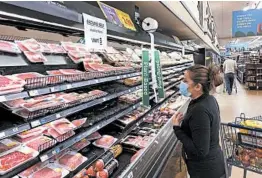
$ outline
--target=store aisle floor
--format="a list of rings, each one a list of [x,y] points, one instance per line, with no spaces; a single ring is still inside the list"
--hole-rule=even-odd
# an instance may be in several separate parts
[[[222,91],[221,88],[217,88],[219,93],[215,94],[216,97],[220,106],[221,114],[221,118],[222,122],[230,122],[234,120],[234,118],[240,115],[240,113],[245,113],[246,117],[251,117],[255,116],[262,115],[262,91],[250,90],[246,90],[243,86],[238,83],[237,82],[237,87],[238,91],[236,94],[235,90],[232,95],[229,95],[219,91]],[[233,167],[232,174],[231,178],[242,178],[243,176],[243,170],[235,167]],[[248,172],[247,177],[248,178],[261,178],[261,175],[250,172]]]

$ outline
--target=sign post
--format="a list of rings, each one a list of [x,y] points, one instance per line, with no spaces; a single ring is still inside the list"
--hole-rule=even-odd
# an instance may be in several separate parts
[[[142,53],[142,91],[143,93],[142,98],[142,102],[143,106],[150,107],[149,98],[149,52],[147,50],[143,50]]]
[[[106,21],[102,19],[92,16],[83,13],[84,24],[84,28],[85,42],[86,46],[91,49],[103,49],[107,47],[107,30]]]

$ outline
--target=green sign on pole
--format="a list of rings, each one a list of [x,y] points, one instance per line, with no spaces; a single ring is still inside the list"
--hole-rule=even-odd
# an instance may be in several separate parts
[[[143,50],[142,53],[142,89],[143,93],[142,98],[142,104],[147,107],[151,106],[150,105],[149,100],[149,51]]]
[[[158,98],[165,98],[165,94],[164,89],[163,80],[160,61],[159,51],[155,51],[155,70],[157,85],[158,94]]]

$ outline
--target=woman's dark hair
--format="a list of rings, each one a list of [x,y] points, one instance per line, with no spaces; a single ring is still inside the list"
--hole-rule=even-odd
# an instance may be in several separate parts
[[[189,71],[190,78],[192,79],[195,84],[201,84],[203,88],[203,92],[206,93],[208,93],[213,90],[218,86],[222,84],[223,82],[223,80],[219,72],[219,67],[212,65],[209,67],[208,67],[201,65],[195,65],[188,68],[187,71]]]

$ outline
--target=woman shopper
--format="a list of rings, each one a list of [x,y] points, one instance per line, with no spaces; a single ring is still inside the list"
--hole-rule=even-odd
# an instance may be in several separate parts
[[[214,97],[210,95],[210,91],[215,90],[215,87],[223,83],[223,80],[219,74],[219,68],[209,67],[210,68],[200,65],[195,65],[186,70],[184,74],[184,81],[181,82],[180,87],[180,93],[185,96],[191,97],[192,99],[184,117],[181,113],[176,113],[173,117],[173,125],[176,136],[183,144],[183,157],[186,163],[190,177],[191,178],[224,178],[225,174],[225,170],[223,154],[219,142],[220,114],[218,103]]]

